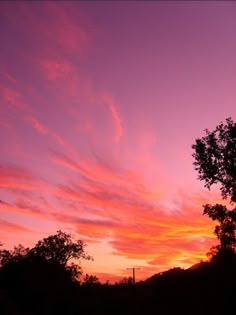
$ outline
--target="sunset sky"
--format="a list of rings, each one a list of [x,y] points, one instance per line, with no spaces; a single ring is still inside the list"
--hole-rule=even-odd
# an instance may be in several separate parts
[[[144,279],[156,273],[177,266],[186,268],[200,261],[216,242],[213,230],[214,225],[209,218],[202,215],[202,204],[220,201],[218,190],[207,191],[194,169],[191,146],[197,137],[204,136],[204,128],[213,129],[228,117],[236,118],[236,3],[220,1],[149,1],[67,1],[38,2],[2,1],[0,5],[0,146],[0,241],[9,249],[20,243],[26,246],[33,246],[40,239],[54,233],[59,229],[71,233],[74,239],[83,239],[87,244],[86,251],[95,258],[93,262],[82,262],[84,273],[96,275],[103,281],[107,280],[114,281],[131,275],[129,267],[141,267],[137,272],[137,280]]]

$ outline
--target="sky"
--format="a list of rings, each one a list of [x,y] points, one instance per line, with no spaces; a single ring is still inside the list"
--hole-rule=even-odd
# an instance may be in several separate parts
[[[83,239],[87,245],[86,250],[95,260],[82,262],[83,272],[98,276],[101,281],[115,281],[131,275],[130,267],[139,267],[136,276],[137,280],[145,279],[156,273],[175,267],[187,268],[205,258],[211,246],[216,244],[213,221],[202,215],[202,204],[220,202],[220,195],[216,188],[209,192],[197,178],[197,173],[194,169],[191,145],[195,143],[196,138],[204,136],[204,129],[213,130],[217,124],[229,117],[236,118],[236,78],[236,3],[224,1],[60,1],[0,1],[0,147],[0,239],[5,248],[12,249],[14,245],[34,246],[38,240],[55,233],[59,229],[71,234],[74,239]]]

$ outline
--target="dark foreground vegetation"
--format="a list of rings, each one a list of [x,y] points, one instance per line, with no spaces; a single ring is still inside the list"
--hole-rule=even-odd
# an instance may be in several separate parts
[[[100,283],[97,277],[87,275],[82,279],[82,269],[76,263],[70,263],[71,259],[93,259],[84,252],[85,245],[82,240],[72,241],[71,236],[61,231],[40,241],[31,249],[19,245],[12,251],[0,249],[0,314],[35,314],[39,315],[46,314],[154,314],[219,315],[236,314],[236,208],[229,209],[224,205],[218,204],[214,205],[206,204],[203,208],[203,214],[207,214],[211,219],[217,223],[214,232],[219,241],[219,245],[210,249],[209,262],[203,262],[187,270],[176,268],[154,275],[150,278],[134,284],[130,281],[125,281],[112,285]],[[205,181],[205,186],[210,189],[213,184],[219,184],[223,200],[228,198],[232,206],[236,201],[236,124],[229,118],[224,126],[223,122],[212,132],[206,130],[206,136],[201,139],[197,139],[193,147],[195,160],[194,165],[199,175],[199,179]]]
[[[48,262],[42,259],[28,260],[28,259],[6,265],[0,269],[1,305],[1,314],[83,314],[209,314],[235,314],[236,304],[236,274],[235,269],[236,255],[225,256],[211,263],[203,263],[193,269],[184,270],[177,268],[155,275],[145,281],[139,282],[135,285],[122,283],[113,285],[105,284],[100,284],[96,277],[87,277],[87,281],[81,283],[73,281],[65,270],[58,264]]]

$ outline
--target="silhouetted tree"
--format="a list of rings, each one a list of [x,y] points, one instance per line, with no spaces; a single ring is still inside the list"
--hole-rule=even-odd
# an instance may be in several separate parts
[[[15,246],[13,250],[9,250],[3,249],[0,250],[0,263],[2,267],[6,266],[10,264],[11,266],[15,265],[24,259],[25,264],[30,263],[33,265],[35,262],[39,263],[43,263],[44,266],[46,261],[47,262],[55,266],[57,265],[58,270],[63,270],[72,281],[78,281],[82,273],[81,267],[73,262],[69,264],[68,262],[72,259],[92,259],[92,257],[86,254],[84,248],[86,244],[80,240],[72,241],[71,235],[66,233],[59,230],[56,235],[52,235],[39,241],[33,249],[26,248],[21,245]]]
[[[222,186],[220,188],[223,198],[230,197],[231,202],[236,202],[236,125],[231,118],[228,118],[225,125],[221,122],[212,133],[207,128],[205,131],[207,136],[196,139],[196,143],[192,147],[194,150],[193,156],[195,160],[194,164],[195,168],[198,172],[198,179],[205,181],[205,186],[209,189],[214,184],[218,183]]]
[[[78,282],[80,278],[80,277],[82,274],[82,268],[78,265],[74,263],[69,263],[71,264],[66,266],[66,270],[70,277],[70,279],[74,282]]]
[[[118,285],[125,286],[129,286],[133,285],[133,278],[131,277],[125,277],[119,281],[118,284]]]
[[[72,241],[71,235],[61,231],[62,230],[57,230],[57,234],[49,236],[38,242],[35,247],[30,250],[29,254],[38,256],[43,257],[47,260],[53,263],[57,263],[65,266],[69,260],[74,259],[87,259],[89,260],[93,258],[86,254],[84,248],[87,245],[81,240]]]
[[[100,285],[99,278],[97,276],[93,275],[86,274],[84,278],[83,285],[86,286],[95,286]]]
[[[236,243],[236,209],[230,210],[227,209],[227,207],[220,204],[217,204],[213,206],[208,204],[207,203],[204,207],[204,211],[203,213],[208,215],[213,221],[217,220],[220,224],[216,226],[214,231],[217,237],[220,241],[221,246],[223,250],[230,249],[235,249]]]
[[[11,262],[17,262],[25,257],[29,252],[29,248],[25,248],[23,245],[19,244],[18,246],[15,246],[13,250],[8,250],[4,249],[0,250],[0,262],[1,266],[3,266]]]
[[[77,282],[82,272],[81,267],[70,260],[75,259],[91,259],[91,257],[84,252],[85,243],[79,240],[73,241],[70,235],[61,231],[57,231],[57,234],[48,237],[39,242],[31,249],[25,248],[21,245],[17,246],[12,250],[0,249],[0,261],[1,265],[0,272],[0,289],[7,290],[15,302],[19,309],[19,314],[37,309],[37,314],[49,314],[62,312],[68,313],[62,308],[71,306],[76,303],[73,297],[78,287]]]
[[[220,123],[212,133],[206,128],[206,135],[200,139],[196,139],[196,143],[192,147],[194,150],[193,156],[195,160],[194,164],[195,168],[198,172],[198,179],[205,181],[205,188],[206,186],[209,190],[213,184],[220,184],[220,189],[223,199],[229,197],[232,204],[236,201],[236,125],[231,118],[226,119],[226,124]],[[236,209],[228,210],[226,206],[219,204],[213,205],[205,204],[203,214],[207,214],[211,219],[219,222],[214,231],[220,241],[220,245],[212,249],[211,255],[216,255],[216,253],[220,251],[235,252],[236,246]]]

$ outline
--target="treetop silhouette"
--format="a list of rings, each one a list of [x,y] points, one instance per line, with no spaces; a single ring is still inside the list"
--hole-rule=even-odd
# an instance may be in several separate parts
[[[2,267],[11,265],[24,264],[38,265],[38,263],[42,264],[45,266],[49,264],[53,265],[55,269],[56,268],[67,274],[72,281],[77,281],[82,273],[82,269],[79,265],[69,261],[73,259],[84,259],[89,260],[94,259],[85,252],[85,248],[86,244],[81,240],[73,241],[70,234],[58,230],[55,235],[51,235],[37,242],[34,248],[26,248],[21,245],[15,246],[13,250],[9,250],[3,249],[0,250],[0,264]]]
[[[60,264],[61,265],[66,265],[70,259],[78,259],[80,258],[89,260],[93,258],[86,254],[84,249],[86,245],[82,240],[71,241],[71,235],[61,231],[62,230],[58,230],[56,235],[52,235],[47,237],[42,240],[38,241],[34,248],[31,249],[29,253],[31,255],[42,257],[51,262]]]
[[[195,168],[198,172],[198,179],[205,181],[205,186],[209,189],[214,184],[219,183],[222,196],[224,199],[230,197],[231,202],[236,202],[236,125],[231,118],[226,118],[226,124],[220,123],[212,133],[207,129],[205,130],[206,136],[196,139],[196,143],[192,147],[194,150],[193,156],[195,160],[194,164]]]
[[[196,143],[192,147],[194,151],[193,156],[195,160],[193,164],[198,173],[198,179],[205,181],[205,188],[206,186],[209,190],[213,184],[219,183],[221,194],[223,199],[230,198],[231,205],[236,202],[236,123],[233,122],[232,118],[227,118],[225,124],[221,123],[217,126],[215,130],[211,132],[207,129],[205,130],[206,136],[196,139]],[[226,206],[219,204],[213,205],[205,204],[203,214],[207,214],[213,221],[217,221],[219,222],[214,231],[221,244],[210,251],[215,255],[221,251],[230,251],[235,253],[236,245],[236,208],[228,210]]]

